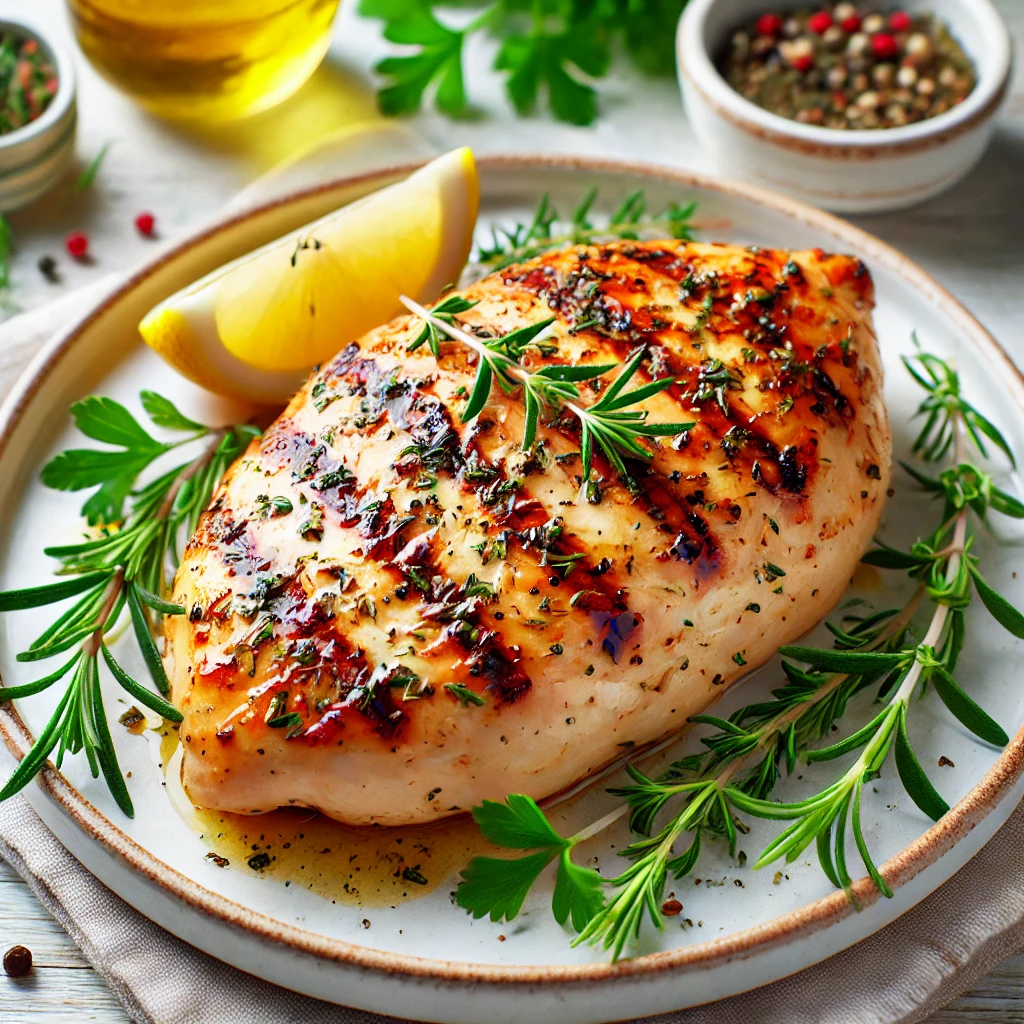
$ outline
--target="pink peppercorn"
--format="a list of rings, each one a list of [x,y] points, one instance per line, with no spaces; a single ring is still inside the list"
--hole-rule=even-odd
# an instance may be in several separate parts
[[[155,225],[155,218],[153,214],[149,212],[142,212],[136,217],[134,222],[137,229],[142,235],[151,236],[153,233]]]
[[[879,32],[872,37],[871,42],[871,48],[873,56],[878,60],[883,61],[887,61],[895,59],[899,53],[899,45],[895,37],[888,33]]]
[[[790,58],[789,62],[792,67],[799,72],[803,73],[808,71],[814,66],[814,57],[810,54],[800,54]]]
[[[79,259],[83,258],[87,254],[89,242],[88,237],[84,232],[73,232],[68,234],[65,240],[65,246],[68,253],[73,257]]]
[[[842,20],[840,26],[845,33],[852,34],[857,32],[861,29],[862,19],[858,14],[853,14]]]
[[[755,28],[758,34],[769,36],[777,36],[782,32],[783,20],[780,15],[773,13],[767,13],[758,18]]]
[[[833,25],[832,16],[826,11],[820,11],[808,17],[807,24],[808,29],[816,34],[822,34]]]
[[[909,30],[912,25],[912,20],[910,14],[904,11],[897,11],[892,14],[889,19],[889,26],[893,32],[903,32]]]

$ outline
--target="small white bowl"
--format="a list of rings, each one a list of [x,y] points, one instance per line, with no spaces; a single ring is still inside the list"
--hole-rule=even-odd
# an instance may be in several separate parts
[[[946,23],[975,67],[978,84],[963,102],[943,114],[902,127],[867,130],[844,130],[804,124],[771,113],[738,94],[720,74],[714,62],[738,27],[772,7],[768,0],[690,0],[679,22],[677,37],[678,72],[687,115],[697,137],[727,175],[753,180],[783,193],[834,211],[860,213],[899,209],[937,195],[965,176],[980,158],[990,138],[994,116],[1007,91],[1011,68],[1011,40],[1007,29],[990,0],[903,0],[899,6],[912,12],[928,11]]]
[[[58,83],[57,92],[41,116],[22,127],[0,136],[0,212],[5,213],[24,207],[50,190],[66,172],[73,161],[77,118],[75,74],[71,60],[66,51],[46,36],[40,28],[30,22],[6,18],[0,20],[0,34],[9,31],[17,35],[36,39],[41,49],[55,67]]]

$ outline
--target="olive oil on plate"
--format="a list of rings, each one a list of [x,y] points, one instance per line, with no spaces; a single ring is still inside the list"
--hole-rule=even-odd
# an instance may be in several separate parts
[[[208,846],[207,860],[221,868],[253,873],[275,884],[305,888],[337,904],[365,907],[389,906],[425,895],[446,882],[453,888],[459,872],[478,853],[495,853],[468,815],[420,826],[349,828],[309,808],[284,808],[257,815],[244,815],[194,807],[181,787],[181,753],[176,730],[165,725],[148,733],[166,778],[166,792],[175,810]]]

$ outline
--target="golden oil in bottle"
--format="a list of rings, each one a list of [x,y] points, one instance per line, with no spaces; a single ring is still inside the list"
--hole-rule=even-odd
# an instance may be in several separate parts
[[[180,120],[225,121],[263,110],[287,98],[304,83],[321,62],[329,44],[332,22],[340,0],[67,0],[79,46],[95,68],[112,83],[158,115]]]

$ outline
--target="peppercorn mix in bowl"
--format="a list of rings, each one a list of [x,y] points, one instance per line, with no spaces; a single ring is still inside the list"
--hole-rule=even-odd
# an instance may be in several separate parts
[[[851,130],[900,127],[942,114],[964,101],[976,85],[975,69],[947,25],[933,14],[913,14],[901,8],[887,15],[872,6],[845,2],[828,9],[803,9],[785,17],[773,11],[751,20],[734,33],[717,65],[724,78],[737,92],[769,112],[804,123]]]
[[[797,198],[842,212],[872,212],[908,206],[940,193],[964,176],[982,156],[1009,79],[1011,59],[1010,36],[990,0],[879,0],[782,6],[761,0],[737,0],[729,4],[691,0],[679,24],[677,43],[680,79],[687,115],[703,146],[729,175],[752,179]]]

